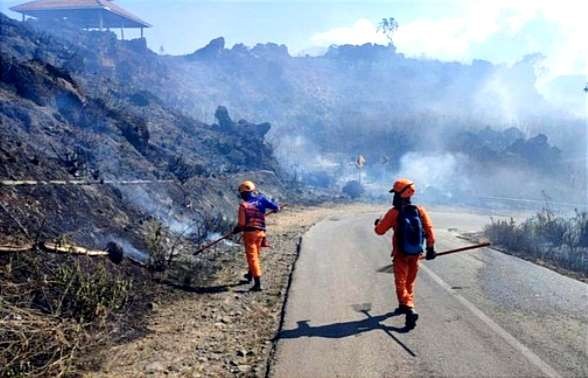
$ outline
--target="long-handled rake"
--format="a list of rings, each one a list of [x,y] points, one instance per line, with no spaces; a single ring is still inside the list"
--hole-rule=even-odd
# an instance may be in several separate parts
[[[234,234],[233,231],[231,231],[222,236],[222,237],[211,242],[198,249],[197,251],[193,252],[193,255],[197,255],[205,251],[224,240],[228,239],[228,238]],[[272,210],[265,215],[270,215],[277,212],[278,211]],[[280,206],[280,210],[283,209],[289,205],[285,204]]]
[[[488,242],[483,242],[485,243],[481,243],[469,246],[457,248],[437,253],[437,257],[443,256],[447,255],[466,251],[481,248],[487,247],[492,244]],[[382,273],[392,273],[392,269],[393,265],[389,264],[377,270],[377,272]],[[426,259],[426,256],[421,256],[420,259]]]

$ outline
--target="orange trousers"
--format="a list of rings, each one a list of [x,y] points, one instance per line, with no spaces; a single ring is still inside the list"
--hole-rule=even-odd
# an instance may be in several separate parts
[[[262,274],[260,260],[260,255],[262,242],[265,237],[265,231],[252,231],[250,232],[243,232],[243,239],[245,247],[246,258],[248,263],[249,271],[254,278],[259,278]]]
[[[408,256],[401,253],[395,253],[393,260],[393,267],[397,297],[399,304],[414,308],[414,287],[419,265],[419,256]]]

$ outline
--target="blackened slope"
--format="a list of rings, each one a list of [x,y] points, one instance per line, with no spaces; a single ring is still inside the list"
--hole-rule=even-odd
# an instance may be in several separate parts
[[[7,233],[23,233],[15,225],[15,217],[31,232],[43,226],[44,233],[56,235],[66,232],[83,241],[101,243],[102,239],[114,234],[139,239],[139,225],[146,218],[166,214],[164,222],[183,225],[231,211],[236,199],[231,192],[239,180],[250,171],[266,170],[267,182],[276,194],[280,191],[279,181],[273,172],[277,166],[270,147],[263,141],[270,124],[233,123],[227,113],[224,122],[231,124],[229,128],[218,125],[208,125],[190,118],[167,106],[149,91],[136,89],[133,83],[146,80],[144,74],[164,80],[147,51],[108,38],[108,34],[86,34],[73,44],[48,35],[0,15],[0,48],[2,55],[0,66],[0,180],[64,180],[82,177],[94,179],[118,179],[173,180],[132,189],[105,185],[82,187],[63,186],[2,187],[2,212],[0,228]],[[125,74],[125,80],[121,80],[121,71],[129,67],[121,63],[127,59],[136,69]]]

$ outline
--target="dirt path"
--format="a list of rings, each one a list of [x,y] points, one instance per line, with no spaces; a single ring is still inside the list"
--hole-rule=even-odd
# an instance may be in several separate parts
[[[309,227],[324,218],[341,216],[351,211],[355,213],[373,211],[374,207],[362,204],[313,207],[292,207],[268,219],[268,236],[273,249],[265,249],[262,258],[264,292],[258,293],[248,293],[249,285],[240,283],[246,265],[241,247],[234,247],[218,256],[223,266],[213,279],[203,286],[192,288],[190,292],[173,290],[174,300],[167,304],[154,304],[154,310],[149,318],[148,330],[146,336],[126,344],[115,346],[108,351],[101,371],[87,375],[100,377],[141,376],[145,375],[202,377],[207,376],[265,376],[267,362],[273,347],[273,339],[278,329],[290,274],[296,259],[299,239]]]

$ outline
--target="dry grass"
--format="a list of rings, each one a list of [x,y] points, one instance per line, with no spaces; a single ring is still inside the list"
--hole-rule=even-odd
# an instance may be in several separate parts
[[[49,316],[39,311],[12,304],[0,298],[0,375],[8,377],[24,375],[34,377],[57,376],[66,376],[75,374],[79,356],[84,354],[89,348],[100,342],[100,334],[88,332],[88,326],[77,322],[65,321],[53,316]]]
[[[513,253],[534,261],[549,263],[557,268],[561,268],[588,276],[588,213],[576,211],[574,215],[569,217],[556,216],[551,210],[545,208],[534,216],[519,224],[512,219],[508,220],[495,220],[485,228],[485,234],[493,243]]]
[[[0,257],[0,363],[0,376],[73,376],[97,362],[95,351],[101,346],[117,337],[116,327],[124,327],[125,314],[140,310],[140,296],[148,301],[147,285],[133,285],[133,280],[138,281],[141,277],[127,271],[131,267],[117,267],[105,259],[95,259],[87,257],[59,256],[50,256],[33,251]]]

